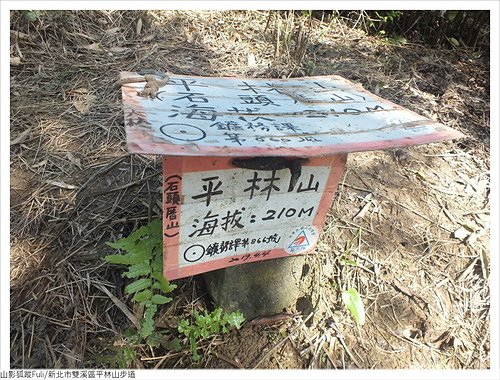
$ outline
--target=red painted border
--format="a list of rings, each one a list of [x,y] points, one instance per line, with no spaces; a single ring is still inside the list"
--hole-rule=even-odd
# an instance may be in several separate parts
[[[261,251],[257,251],[234,256],[217,259],[191,266],[179,267],[179,235],[172,237],[164,236],[164,275],[168,280],[173,280],[231,266],[252,262],[291,256],[282,248],[273,249],[263,258],[243,261],[243,258]],[[306,166],[331,166],[330,174],[324,189],[323,195],[318,206],[318,210],[313,222],[314,227],[321,231],[338,184],[343,174],[347,158],[346,154],[312,158]],[[234,168],[230,163],[231,157],[207,157],[203,158],[201,157],[166,157],[163,161],[163,174],[164,178],[177,174],[183,177],[184,173],[216,170],[221,170]],[[306,254],[311,252],[315,246],[306,251],[300,254]],[[232,258],[238,258],[240,261],[229,262]],[[179,225],[183,214],[178,214]],[[163,219],[166,224],[165,211]],[[165,197],[163,206],[165,210]]]
[[[129,127],[129,136],[127,140],[135,141],[128,143],[128,151],[132,153],[165,155],[206,156],[222,156],[243,157],[266,156],[284,156],[307,157],[322,156],[353,152],[368,151],[412,146],[465,137],[462,133],[445,127],[441,127],[441,131],[430,134],[388,140],[372,141],[314,146],[306,146],[298,148],[276,147],[272,148],[268,147],[246,147],[243,149],[237,147],[215,146],[176,145],[165,142],[151,142],[145,132],[135,127]]]

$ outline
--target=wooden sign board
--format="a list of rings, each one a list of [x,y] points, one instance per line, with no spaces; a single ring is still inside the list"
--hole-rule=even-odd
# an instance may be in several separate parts
[[[463,137],[461,133],[383,99],[338,76],[296,78],[288,80],[170,76],[150,98],[141,96],[146,79],[135,73],[121,73],[128,151],[135,153],[164,155],[163,183],[164,273],[169,280],[248,262],[308,253],[314,249],[346,160],[346,153],[407,146]]]
[[[164,158],[163,210],[164,244],[164,275],[169,280],[249,262],[307,253],[314,249],[339,180],[343,173],[346,160],[346,154],[312,158],[302,165],[300,175],[293,184],[291,170],[287,168],[272,170],[257,170],[235,167],[232,159],[228,157],[190,157],[180,156]]]
[[[133,153],[168,155],[214,156],[312,156],[401,147],[463,137],[461,133],[381,98],[338,76],[295,78],[286,80],[172,76],[164,86],[160,88],[154,99],[139,96],[138,92],[144,88],[145,82],[123,84],[122,89],[128,150]],[[141,76],[131,73],[121,73],[122,80],[140,80]]]

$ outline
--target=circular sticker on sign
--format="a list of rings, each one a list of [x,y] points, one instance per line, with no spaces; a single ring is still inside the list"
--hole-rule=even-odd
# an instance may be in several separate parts
[[[285,239],[284,249],[287,253],[292,254],[298,254],[302,253],[311,249],[315,246],[318,239],[318,229],[314,226],[308,226],[304,227],[299,227],[293,230]]]

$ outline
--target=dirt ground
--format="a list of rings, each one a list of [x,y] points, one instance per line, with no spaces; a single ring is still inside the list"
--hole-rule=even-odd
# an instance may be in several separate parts
[[[489,54],[478,56],[467,50],[449,47],[433,48],[414,42],[398,46],[348,26],[337,18],[316,19],[261,11],[234,12],[58,11],[44,13],[30,23],[18,12],[11,13],[11,368],[109,368],[122,366],[123,333],[131,324],[117,304],[134,310],[130,298],[123,294],[122,268],[106,264],[101,258],[111,252],[104,242],[114,241],[161,214],[160,157],[129,155],[126,150],[118,72],[145,69],[165,70],[178,74],[212,76],[282,77],[337,74],[342,76],[387,99],[463,132],[465,139],[409,148],[351,154],[315,254],[308,255],[303,277],[303,295],[288,311],[291,318],[268,325],[245,324],[241,330],[200,342],[201,363],[194,363],[182,337],[176,332],[176,323],[194,310],[212,307],[198,277],[177,280],[173,303],[164,306],[157,324],[164,337],[161,347],[135,346],[137,357],[124,362],[131,368],[377,368],[476,369],[489,367],[489,237],[490,154],[489,145]],[[367,317],[366,325],[358,328],[342,304],[339,291],[354,286],[363,298]],[[286,38],[275,38],[278,28]]]

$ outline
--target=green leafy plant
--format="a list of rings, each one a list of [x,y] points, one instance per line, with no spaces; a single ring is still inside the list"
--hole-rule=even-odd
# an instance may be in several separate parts
[[[392,26],[403,13],[400,11],[389,10],[387,11],[375,11],[375,18],[369,18],[369,27],[373,30],[380,35],[385,35],[387,30],[383,29],[388,26]]]
[[[339,259],[339,260],[343,265],[356,266],[358,265],[357,262],[351,259],[345,254],[343,254]]]
[[[406,45],[408,42],[406,38],[402,36],[397,35],[393,37],[391,37],[386,39],[386,42],[391,45],[399,46],[402,45]]]
[[[342,292],[342,300],[347,309],[349,310],[355,321],[360,326],[364,325],[365,321],[365,314],[364,307],[363,303],[359,294],[355,288],[351,288]]]
[[[29,22],[34,22],[40,19],[41,13],[41,11],[39,10],[24,10],[26,11],[22,11],[24,18]]]
[[[178,327],[178,331],[188,337],[193,360],[198,362],[201,358],[197,351],[198,348],[197,343],[200,338],[205,339],[213,335],[220,333],[226,333],[233,327],[239,329],[245,320],[245,319],[242,313],[238,311],[229,313],[225,313],[221,308],[217,308],[209,314],[205,309],[204,314],[201,314],[196,311],[193,313],[194,319],[193,323],[185,319],[180,321]]]
[[[145,339],[154,337],[154,317],[158,309],[158,305],[166,304],[173,299],[162,294],[172,292],[177,286],[168,282],[163,276],[162,239],[162,224],[161,220],[155,220],[135,231],[127,237],[120,239],[114,243],[107,243],[110,247],[125,251],[125,254],[119,254],[109,255],[104,258],[108,263],[126,265],[129,269],[121,275],[134,281],[125,287],[125,293],[134,295],[132,300],[138,303],[144,310],[139,332],[141,338]]]
[[[396,21],[403,13],[404,12],[392,10],[387,10],[389,11],[375,11],[376,16],[379,18],[382,23],[391,23]]]
[[[117,358],[116,360],[118,368],[129,368],[133,362],[137,357],[136,351],[130,346],[119,347],[121,348],[118,351]]]

